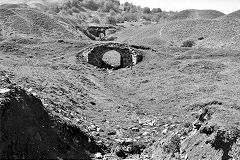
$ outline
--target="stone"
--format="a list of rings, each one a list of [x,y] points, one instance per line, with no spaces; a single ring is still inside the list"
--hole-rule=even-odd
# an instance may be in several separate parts
[[[3,94],[11,91],[9,90],[11,89],[5,88],[1,89],[0,88],[0,93]]]
[[[133,126],[132,131],[137,132],[141,131],[138,129],[140,128],[135,127],[134,128]]]
[[[98,153],[95,154],[95,158],[98,159],[102,159],[103,158],[102,154],[98,152]]]
[[[92,131],[96,131],[97,127],[96,126],[92,124],[93,125],[91,125],[87,128]]]
[[[163,130],[162,133],[162,134],[166,134],[168,130],[168,128],[167,128]]]
[[[116,131],[114,130],[108,130],[107,133],[107,135],[116,135]]]
[[[197,119],[192,123],[194,129],[199,129],[201,127],[202,123]]]
[[[141,135],[145,136],[149,134],[148,132],[145,132]]]
[[[125,141],[127,143],[132,143],[133,141],[134,140],[130,138],[126,138]]]
[[[97,132],[104,132],[103,129],[102,129],[98,127],[97,128]]]
[[[30,88],[26,91],[28,92],[32,92],[32,90],[34,89]]]
[[[150,126],[154,126],[156,123],[156,121],[154,120],[148,123]]]

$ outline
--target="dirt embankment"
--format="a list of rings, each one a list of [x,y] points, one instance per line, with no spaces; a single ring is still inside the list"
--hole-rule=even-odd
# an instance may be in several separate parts
[[[0,128],[0,159],[91,159],[90,155],[97,152],[101,152],[101,148],[94,143],[93,139],[85,134],[77,127],[70,124],[61,122],[55,119],[55,120],[51,118],[45,109],[40,99],[37,98],[30,93],[10,83],[9,79],[5,77],[1,77],[2,79],[0,85],[0,115],[1,119]]]

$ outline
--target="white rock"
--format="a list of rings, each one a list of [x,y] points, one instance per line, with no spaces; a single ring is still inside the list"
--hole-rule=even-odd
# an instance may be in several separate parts
[[[26,91],[29,92],[30,92],[34,89],[30,88]]]
[[[168,130],[168,128],[167,128],[163,130],[162,133],[162,134],[166,134]]]
[[[156,121],[154,120],[150,122],[149,123],[150,126],[154,126],[156,123]]]
[[[141,135],[145,136],[149,134],[148,132],[145,132]]]
[[[125,141],[127,143],[132,143],[133,141],[134,140],[130,138],[126,138]]]
[[[96,126],[92,124],[92,125],[89,126],[88,129],[94,131],[98,128]]]
[[[96,153],[95,156],[97,159],[102,159],[103,157],[101,153]]]
[[[5,88],[1,89],[0,88],[0,93],[3,94],[11,91],[9,90],[11,89]]]
[[[97,126],[97,130],[96,128],[97,132],[104,132],[103,129],[102,129],[98,127]]]

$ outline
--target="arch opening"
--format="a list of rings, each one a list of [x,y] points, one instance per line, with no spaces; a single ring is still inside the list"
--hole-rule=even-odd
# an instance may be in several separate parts
[[[105,52],[102,57],[102,64],[106,65],[105,66],[105,68],[103,65],[103,68],[113,69],[117,69],[122,68],[123,64],[123,59],[120,53],[115,50],[112,50]]]
[[[114,70],[122,68],[129,67],[135,65],[139,62],[142,61],[142,56],[141,52],[137,51],[136,51],[127,45],[123,44],[112,43],[108,43],[108,44],[97,45],[93,46],[85,51],[83,54],[88,63],[93,65],[99,68],[112,69]]]

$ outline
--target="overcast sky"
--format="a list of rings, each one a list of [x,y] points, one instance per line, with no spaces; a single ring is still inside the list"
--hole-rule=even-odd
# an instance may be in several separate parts
[[[162,9],[163,10],[170,11],[168,10],[176,11],[180,11],[186,9],[212,9],[220,11],[226,14],[233,12],[237,10],[240,10],[240,0],[120,0],[122,4],[123,3],[127,1],[136,5],[140,5],[143,7],[157,8],[158,7]]]

